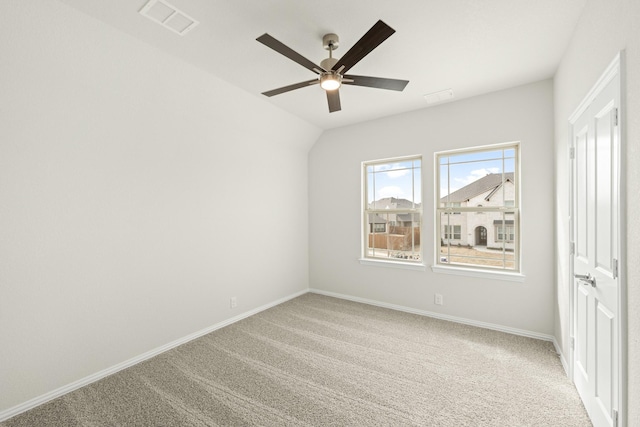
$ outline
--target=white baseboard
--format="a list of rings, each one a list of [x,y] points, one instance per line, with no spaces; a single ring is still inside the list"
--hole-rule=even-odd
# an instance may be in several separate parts
[[[499,331],[521,336],[547,341],[554,342],[556,338],[550,335],[519,329],[501,325],[484,322],[433,312],[373,300],[342,294],[311,288],[309,292],[362,303],[424,316],[445,320],[477,327]]]
[[[243,319],[307,293],[306,289],[243,313],[181,338],[108,368],[49,392],[3,411],[0,414],[0,422],[4,421],[12,417],[87,385],[158,355],[169,350],[198,338]]]
[[[149,351],[140,355],[59,388],[6,410],[0,413],[0,422],[85,386],[146,360],[219,329],[268,309],[309,292],[371,305],[449,321],[547,341],[551,341],[560,357],[563,368],[568,373],[567,363],[561,350],[554,336],[539,333],[520,329],[453,316],[363,298],[311,288],[311,289],[301,291],[243,313]]]
[[[569,371],[568,363],[567,362],[561,347],[560,346],[555,337],[553,337],[553,344],[557,353],[559,356],[561,362],[566,375],[570,378],[571,378]]]

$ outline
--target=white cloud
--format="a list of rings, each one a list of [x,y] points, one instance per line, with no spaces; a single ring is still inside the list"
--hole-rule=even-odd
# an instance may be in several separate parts
[[[380,171],[387,171],[385,174],[392,179],[397,178],[411,174],[411,170],[405,168],[401,169],[403,166],[397,163],[395,164],[381,165],[376,168]]]
[[[403,169],[401,170],[393,170],[386,173],[389,178],[398,178],[404,176],[409,175],[411,171],[408,169]]]

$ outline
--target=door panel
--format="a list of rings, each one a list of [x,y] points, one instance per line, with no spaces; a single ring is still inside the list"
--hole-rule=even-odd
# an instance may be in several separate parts
[[[596,165],[596,211],[595,215],[597,220],[596,229],[596,265],[603,271],[611,273],[612,269],[612,234],[613,229],[612,218],[612,210],[613,204],[611,199],[612,195],[612,169],[611,165],[613,136],[612,118],[614,107],[611,101],[595,118],[597,149],[595,157]]]
[[[589,292],[582,287],[578,287],[576,307],[577,315],[577,321],[576,330],[579,335],[575,337],[577,342],[576,355],[576,362],[577,366],[581,371],[579,374],[585,377],[585,380],[588,380],[588,361],[587,357],[588,353],[588,329],[589,325],[588,312]]]
[[[596,367],[596,387],[595,394],[600,403],[607,413],[611,413],[612,405],[612,390],[613,384],[612,380],[613,376],[613,350],[614,341],[613,337],[614,329],[614,314],[602,304],[597,304],[596,317]]]
[[[617,175],[619,159],[619,129],[617,121],[617,113],[619,106],[620,81],[618,75],[605,84],[589,105],[572,124],[574,156],[573,197],[573,234],[575,250],[572,261],[575,276],[574,293],[574,382],[595,427],[614,426],[614,411],[618,406],[618,377],[619,345],[618,290],[619,282],[614,271],[618,254],[618,207],[619,179]]]
[[[586,160],[588,149],[587,131],[589,127],[585,126],[577,134],[574,145],[576,161],[576,177],[577,187],[575,193],[577,207],[574,218],[576,228],[575,239],[576,249],[578,257],[584,262],[588,260],[588,222],[587,215],[588,211],[587,207],[588,197],[587,193],[588,173]]]

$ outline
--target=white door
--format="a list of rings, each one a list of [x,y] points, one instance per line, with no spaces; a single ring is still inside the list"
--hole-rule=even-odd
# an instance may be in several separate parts
[[[574,324],[574,340],[573,379],[595,427],[617,425],[617,412],[619,408],[620,329],[618,260],[619,256],[619,194],[620,136],[618,120],[620,99],[620,75],[618,71],[596,90],[588,104],[572,123],[573,191],[573,220]]]

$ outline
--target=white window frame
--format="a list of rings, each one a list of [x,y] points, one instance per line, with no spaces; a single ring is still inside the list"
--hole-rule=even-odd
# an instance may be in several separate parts
[[[520,171],[521,146],[519,141],[473,147],[463,149],[438,152],[434,153],[434,183],[435,187],[434,198],[434,228],[436,235],[447,241],[444,237],[446,215],[468,213],[476,213],[499,212],[508,216],[510,223],[513,219],[513,225],[504,225],[514,227],[513,235],[516,240],[513,250],[515,265],[514,269],[476,265],[452,264],[447,255],[440,253],[441,238],[434,239],[434,263],[431,268],[434,272],[441,273],[475,277],[485,277],[510,281],[523,282],[525,277],[521,270],[521,247],[522,243],[520,217],[521,206],[520,187],[521,176]],[[446,207],[440,207],[440,190],[441,186],[440,173],[440,161],[441,157],[447,157],[485,151],[506,150],[515,148],[515,168],[514,172],[515,188],[514,199],[504,200],[504,206],[499,207],[489,206],[458,207],[454,202],[446,203]],[[503,254],[508,250],[503,245]],[[455,243],[447,242],[452,247]],[[492,226],[497,232],[497,226]],[[512,243],[509,241],[503,242],[499,243]]]
[[[367,168],[371,166],[420,160],[421,182],[419,190],[422,194],[424,185],[424,163],[421,155],[414,155],[409,156],[399,157],[362,162],[362,209],[361,222],[362,220],[361,256],[359,260],[361,264],[397,268],[417,270],[425,270],[426,266],[424,262],[424,248],[422,236],[423,218],[423,208],[424,201],[422,197],[418,198],[423,202],[411,209],[372,209],[368,207],[368,199],[367,201],[368,189]],[[387,214],[404,214],[419,215],[420,231],[420,242],[419,259],[386,258],[369,256],[368,252],[369,226],[369,214],[373,215],[380,214],[381,216]],[[389,232],[390,227],[395,226],[395,221],[389,221],[386,226],[386,232]],[[412,200],[416,200],[415,193]],[[417,190],[413,188],[414,193]]]

